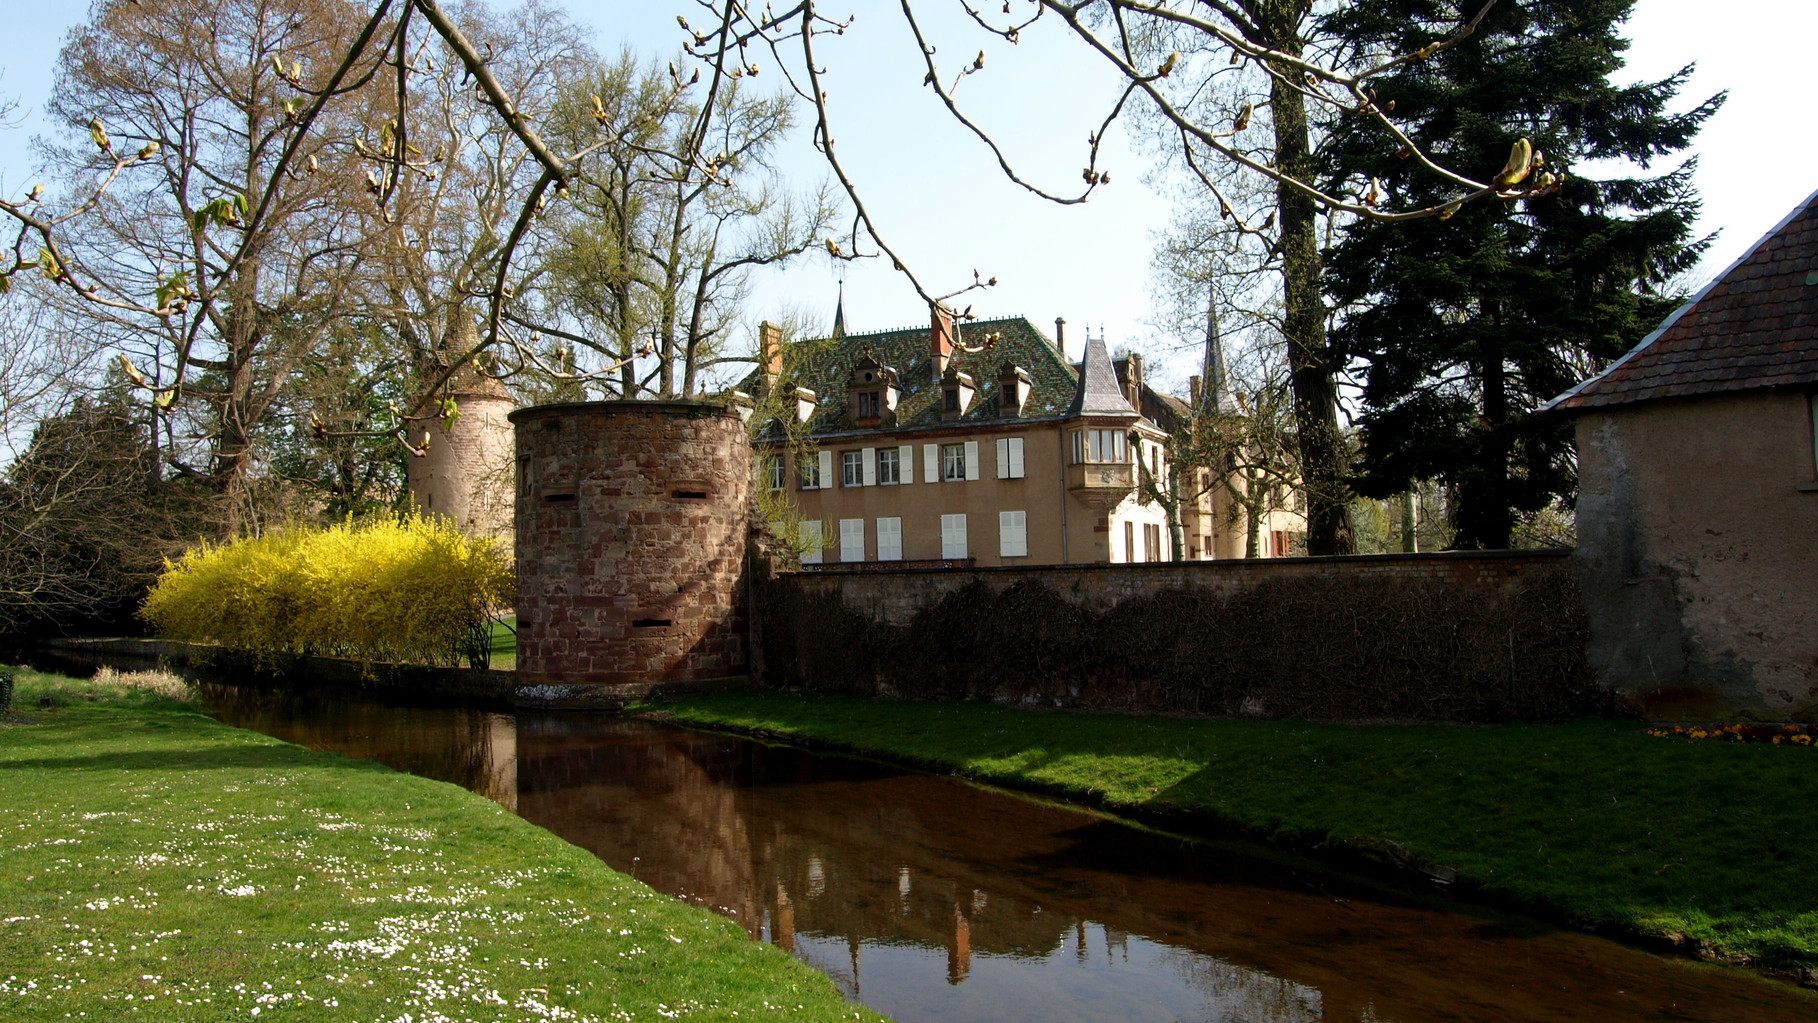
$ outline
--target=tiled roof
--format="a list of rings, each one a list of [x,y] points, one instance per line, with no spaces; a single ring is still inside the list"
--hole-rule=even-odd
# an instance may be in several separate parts
[[[1067,416],[1124,416],[1134,418],[1137,414],[1128,401],[1112,364],[1103,340],[1088,338],[1083,363],[1084,383],[1077,390],[1067,411]]]
[[[1608,370],[1555,399],[1549,407],[1568,410],[1723,392],[1818,383],[1818,194],[1812,195],[1721,277],[1714,281]]]
[[[1058,418],[1066,411],[1076,391],[1077,372],[1056,350],[1051,341],[1023,317],[973,321],[958,325],[961,343],[975,347],[993,333],[998,338],[987,352],[954,351],[950,365],[974,377],[978,389],[970,406],[958,422],[977,425],[1007,421]],[[796,368],[796,384],[815,391],[820,404],[809,425],[814,435],[859,431],[848,417],[847,386],[854,363],[868,355],[881,365],[898,371],[901,387],[894,426],[862,429],[893,432],[955,425],[941,418],[941,386],[932,371],[928,324],[912,328],[861,334],[809,344],[804,350],[816,350],[808,365]],[[1006,362],[1029,372],[1033,388],[1019,415],[1000,406],[999,375]],[[738,385],[741,390],[754,394],[758,376],[755,372]]]

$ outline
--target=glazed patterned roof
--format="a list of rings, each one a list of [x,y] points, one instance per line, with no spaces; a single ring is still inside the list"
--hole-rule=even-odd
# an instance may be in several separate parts
[[[1818,194],[1814,194],[1731,268],[1672,315],[1652,334],[1605,372],[1554,400],[1550,407],[1569,410],[1739,390],[1818,384]]]
[[[815,391],[820,404],[809,425],[812,435],[866,431],[886,432],[951,427],[956,421],[941,419],[942,390],[932,370],[929,348],[930,326],[925,324],[912,328],[861,334],[791,347],[785,358],[796,358],[802,350],[814,351],[808,365],[796,368],[796,383]],[[1021,316],[990,320],[979,320],[957,325],[961,344],[976,346],[993,333],[998,337],[990,350],[975,353],[955,350],[949,364],[974,378],[977,390],[968,409],[956,422],[975,425],[1060,418],[1066,412],[1077,391],[1077,372],[1041,332]],[[847,386],[854,364],[868,355],[882,366],[898,371],[901,387],[894,426],[858,427],[848,420]],[[1007,362],[1026,371],[1032,379],[1032,391],[1019,414],[1000,405],[1000,371]],[[753,394],[758,376],[754,372],[737,386]]]

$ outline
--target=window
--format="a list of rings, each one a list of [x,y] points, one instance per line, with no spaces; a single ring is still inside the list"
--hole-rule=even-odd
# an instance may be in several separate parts
[[[875,419],[880,417],[880,394],[876,391],[861,391],[856,394],[856,416],[860,419]]]
[[[1024,557],[1028,555],[1026,519],[1026,512],[1022,510],[999,511],[1000,557]]]
[[[803,543],[802,564],[821,564],[823,559],[822,522],[818,520],[805,520],[800,523],[800,536]]]
[[[967,479],[964,444],[955,443],[941,445],[941,465],[943,481],[963,481]]]
[[[884,448],[877,451],[877,465],[876,472],[878,485],[894,485],[901,482],[901,456],[899,448]]]
[[[942,559],[963,559],[967,557],[967,516],[963,513],[958,514],[945,514],[941,515]]]
[[[861,518],[840,519],[840,562],[860,562],[865,560],[865,520]]]
[[[1123,524],[1124,558],[1125,562],[1133,562],[1138,560],[1135,543],[1134,523],[1127,521]]]
[[[841,466],[841,485],[848,487],[863,486],[863,460],[861,452],[855,450],[840,452]]]
[[[769,489],[775,491],[784,489],[786,481],[786,462],[781,456],[772,456],[766,460],[767,466]]]
[[[997,453],[997,479],[1016,479],[1025,477],[1023,446],[1024,439],[1020,437],[1000,438],[996,441]]]
[[[902,561],[902,530],[900,517],[879,517],[876,522],[877,544],[877,556],[879,561]]]
[[[944,411],[955,412],[961,411],[959,388],[947,388],[944,392],[944,403],[943,407]]]
[[[823,484],[823,478],[820,472],[819,458],[811,454],[803,458],[800,463],[801,488],[805,490],[810,489],[819,489]]]
[[[1145,556],[1144,560],[1151,561],[1162,561],[1162,540],[1161,525],[1154,523],[1149,523],[1144,525]]]
[[[1094,429],[1077,431],[1073,435],[1073,462],[1123,462],[1127,460],[1125,434],[1119,429]]]

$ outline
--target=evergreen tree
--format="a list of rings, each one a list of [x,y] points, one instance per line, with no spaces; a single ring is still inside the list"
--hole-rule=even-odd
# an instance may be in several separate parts
[[[1721,93],[1683,114],[1668,111],[1692,67],[1659,81],[1627,86],[1611,84],[1628,44],[1617,33],[1634,0],[1500,0],[1466,43],[1376,81],[1376,99],[1406,121],[1411,139],[1445,165],[1490,181],[1522,137],[1546,155],[1538,171],[1561,181],[1554,194],[1521,202],[1467,202],[1452,217],[1397,224],[1356,223],[1328,253],[1325,288],[1343,316],[1333,339],[1362,374],[1361,448],[1355,485],[1365,496],[1389,496],[1423,479],[1443,482],[1451,494],[1455,547],[1506,548],[1518,514],[1573,500],[1577,483],[1569,424],[1534,414],[1542,404],[1637,343],[1679,300],[1668,291],[1708,243],[1690,238],[1698,202],[1691,183],[1692,160],[1649,177],[1648,164],[1683,149],[1724,98]],[[1364,50],[1410,50],[1451,33],[1483,7],[1483,0],[1377,0],[1369,5],[1347,5],[1327,18],[1326,31]],[[1441,178],[1372,146],[1367,116],[1336,126],[1322,154],[1327,181],[1392,194],[1399,206],[1446,200],[1448,184]]]

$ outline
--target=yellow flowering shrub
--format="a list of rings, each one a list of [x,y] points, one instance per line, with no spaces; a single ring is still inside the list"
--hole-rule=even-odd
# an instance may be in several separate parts
[[[320,528],[300,528],[193,549],[166,568],[141,608],[141,615],[160,635],[176,640],[217,644],[263,657],[316,654],[419,664],[485,664],[493,618],[513,599],[513,570],[500,543],[463,536],[447,519],[412,515]]]

